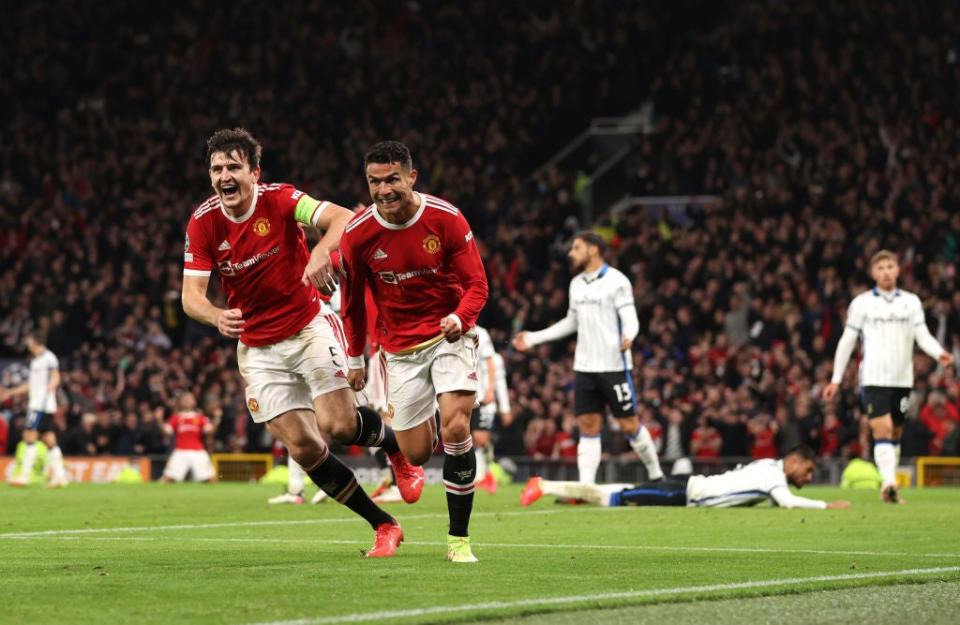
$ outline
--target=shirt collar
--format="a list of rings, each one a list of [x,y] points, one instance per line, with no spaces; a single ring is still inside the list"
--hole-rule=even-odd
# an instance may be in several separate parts
[[[595,272],[585,273],[583,275],[585,282],[590,283],[596,280],[603,278],[609,270],[609,265],[605,263]]]
[[[250,208],[245,213],[239,217],[234,217],[226,210],[221,201],[220,204],[220,208],[223,215],[232,222],[238,224],[246,222],[253,214],[256,208],[259,192],[259,184],[253,184],[253,196]]]

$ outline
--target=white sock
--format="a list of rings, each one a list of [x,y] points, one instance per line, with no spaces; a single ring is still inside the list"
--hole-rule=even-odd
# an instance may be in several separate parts
[[[288,485],[287,490],[289,494],[296,495],[302,495],[304,491],[304,484],[305,472],[301,466],[296,461],[291,458],[288,458]]]
[[[649,480],[657,480],[663,478],[663,473],[659,463],[656,448],[647,428],[641,425],[636,435],[632,438],[628,438],[629,444],[640,457],[646,468]]]
[[[21,474],[21,478],[30,482],[33,477],[33,469],[37,455],[37,443],[26,443],[26,450],[23,456],[22,463],[20,468]]]
[[[476,481],[480,481],[485,477],[488,471],[486,453],[486,449],[484,448],[477,447],[474,449],[476,458],[476,473],[475,471]]]
[[[629,488],[632,485],[624,484],[596,485],[598,484],[565,481],[559,481],[541,480],[541,491],[546,495],[579,499],[602,506],[610,506],[610,495],[614,492],[619,492],[625,488]]]
[[[48,450],[48,461],[50,469],[50,479],[54,481],[61,481],[66,479],[65,469],[62,452],[58,445]]]
[[[896,484],[896,469],[897,463],[894,445],[891,441],[881,441],[874,444],[874,460],[881,476],[883,487]]]
[[[595,436],[585,436],[581,435],[577,448],[577,463],[579,475],[579,482],[585,484],[596,484],[596,473],[601,460],[601,440],[599,435]]]

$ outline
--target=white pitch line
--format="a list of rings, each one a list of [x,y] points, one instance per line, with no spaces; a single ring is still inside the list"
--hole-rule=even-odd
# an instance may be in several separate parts
[[[343,518],[296,520],[277,520],[175,525],[69,529],[26,532],[13,532],[0,534],[0,539],[19,539],[51,536],[111,533],[145,532],[240,527],[311,525],[349,523],[361,522],[361,518],[352,516]],[[530,515],[547,515],[571,512],[556,510],[535,511],[475,512],[472,517],[477,518]],[[418,515],[400,515],[401,523],[412,520],[447,519],[448,514],[422,514]]]
[[[480,603],[349,614],[336,616],[264,622],[253,625],[336,625],[344,623],[355,623],[395,618],[404,618],[443,615],[481,610],[499,610],[516,608],[559,605],[609,601],[724,591],[764,588],[782,586],[795,586],[812,583],[858,580],[926,575],[960,572],[960,566],[900,570],[894,571],[765,580],[631,591],[525,599],[509,601],[495,601]]]
[[[626,551],[671,552],[759,553],[776,555],[789,554],[805,554],[851,556],[897,557],[946,558],[960,559],[960,553],[930,553],[883,551],[770,548],[648,545],[574,544],[546,543],[500,543],[478,542],[473,545],[479,548],[530,549],[601,550]],[[349,539],[275,538],[265,537],[250,538],[238,537],[192,537],[176,536],[176,542],[206,542],[282,544],[286,543],[318,545],[366,545],[368,541]],[[89,536],[43,536],[38,538],[77,541],[81,540],[145,542],[160,541],[165,539],[149,536],[97,537]],[[416,541],[405,540],[403,545],[410,546],[438,547],[446,545],[442,542]]]

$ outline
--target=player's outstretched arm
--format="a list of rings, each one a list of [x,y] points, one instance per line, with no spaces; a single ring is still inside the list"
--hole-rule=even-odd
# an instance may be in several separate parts
[[[574,309],[569,308],[566,316],[558,322],[542,330],[534,332],[521,331],[514,338],[512,342],[514,348],[521,352],[539,344],[554,341],[574,333],[577,331],[577,315]]]
[[[334,291],[339,280],[336,269],[332,263],[330,253],[339,248],[341,238],[347,224],[354,215],[349,209],[328,202],[316,221],[316,226],[324,231],[324,235],[313,248],[308,262],[301,277],[302,284],[312,285],[328,296]]]
[[[777,506],[785,508],[821,509],[849,507],[849,502],[843,502],[847,505],[838,505],[842,502],[833,502],[829,503],[819,500],[810,499],[795,495],[785,486],[774,487],[770,494],[771,497]]]
[[[29,384],[21,384],[21,385],[7,389],[0,389],[0,401],[5,401],[9,398],[27,394],[29,391]]]
[[[222,309],[211,303],[206,294],[210,276],[184,276],[183,278],[182,295],[181,293],[183,308],[187,315],[199,322],[216,327],[221,334],[229,338],[239,338],[243,328],[244,322],[240,309]]]

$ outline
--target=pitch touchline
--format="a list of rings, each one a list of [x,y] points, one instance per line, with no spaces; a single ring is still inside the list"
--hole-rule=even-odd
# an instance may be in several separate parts
[[[894,571],[752,581],[732,583],[594,594],[505,601],[498,601],[470,604],[372,612],[326,617],[264,622],[254,625],[332,625],[373,621],[392,618],[417,617],[432,615],[441,615],[480,610],[498,610],[522,607],[549,606],[580,603],[679,595],[733,590],[752,589],[782,586],[794,586],[812,583],[838,581],[850,581],[888,577],[909,576],[960,572],[960,566],[910,569]]]
[[[355,523],[363,521],[356,516],[331,519],[288,520],[278,520],[234,522],[202,524],[191,524],[156,526],[146,526],[103,528],[94,528],[51,530],[28,532],[13,532],[0,534],[0,539],[16,539],[66,535],[75,535],[120,532],[139,532],[238,527],[305,525],[345,523]],[[547,515],[571,511],[548,510],[535,511],[475,512],[471,517],[491,517],[528,515],[532,514]],[[422,514],[420,515],[402,515],[399,519],[403,522],[410,520],[448,519],[448,514]]]
[[[833,550],[774,548],[677,546],[635,545],[533,543],[493,543],[480,541],[474,544],[479,548],[528,548],[600,550],[629,550],[663,552],[697,552],[795,554],[841,555],[895,557],[960,558],[960,554],[946,553],[886,552],[858,550]],[[264,537],[253,538],[233,537],[192,537],[176,536],[176,542],[226,542],[274,544],[278,543],[346,545],[367,545],[368,541],[349,539],[274,538]],[[62,540],[132,541],[145,542],[163,540],[159,538],[147,536],[101,537],[59,536],[42,536],[34,538],[48,538]],[[403,544],[407,546],[419,546],[432,547],[443,546],[447,543],[424,541],[412,541],[406,540]]]

